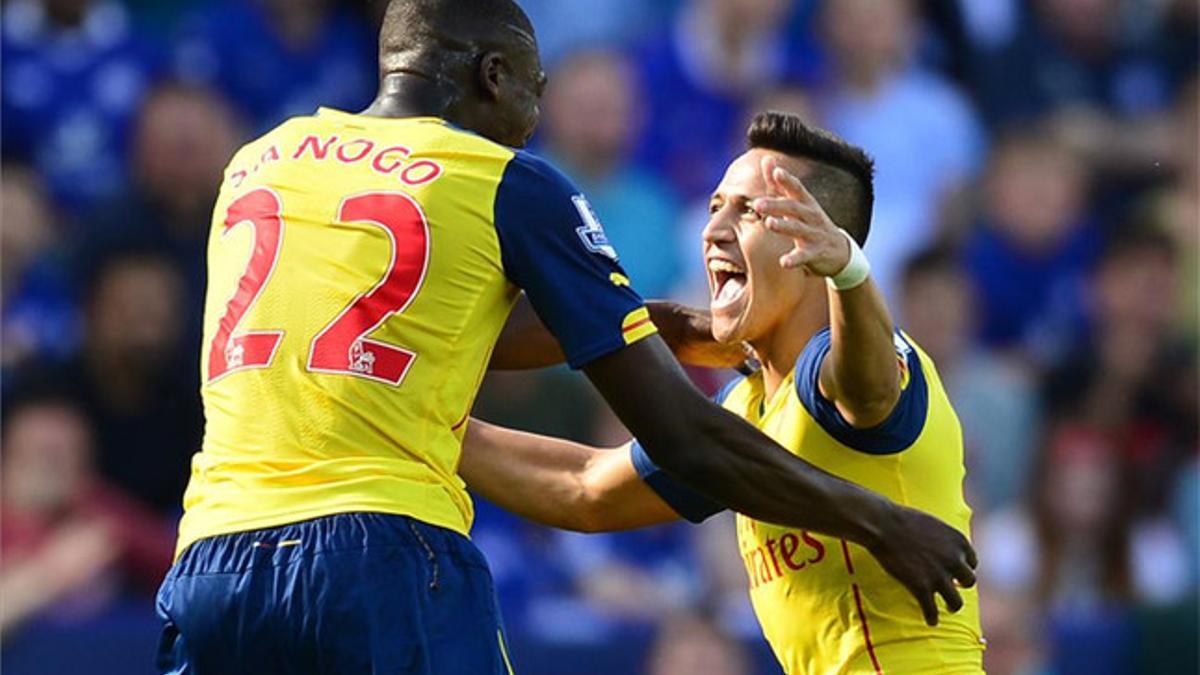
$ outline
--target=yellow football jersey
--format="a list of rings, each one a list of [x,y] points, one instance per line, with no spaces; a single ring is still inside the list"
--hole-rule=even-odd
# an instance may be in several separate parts
[[[359,510],[404,515],[467,534],[474,511],[457,470],[466,420],[499,333],[521,289],[558,339],[574,368],[655,332],[640,298],[630,287],[589,203],[568,179],[540,158],[501,146],[436,118],[378,119],[323,109],[317,115],[292,119],[238,151],[226,171],[214,212],[208,252],[208,284],[201,365],[206,426],[203,450],[194,457],[178,545],[180,552],[197,539]]]
[[[860,546],[836,538],[756,521],[737,515],[738,548],[748,574],[752,604],[768,641],[788,675],[840,673],[915,673],[942,674],[982,672],[983,643],[976,589],[960,589],[965,605],[957,614],[948,614],[939,597],[942,613],[938,627],[927,627],[917,601]],[[930,359],[898,330],[894,340],[904,376],[902,397],[888,420],[871,430],[855,430],[818,390],[819,370],[831,343],[828,328],[813,337],[799,358],[795,369],[770,400],[766,400],[761,372],[735,381],[717,396],[724,407],[746,419],[791,452],[830,473],[939,518],[969,536],[971,512],[963,497],[964,465],[961,427]],[[647,482],[682,514],[695,521],[721,508],[665,478],[635,447],[634,462]]]

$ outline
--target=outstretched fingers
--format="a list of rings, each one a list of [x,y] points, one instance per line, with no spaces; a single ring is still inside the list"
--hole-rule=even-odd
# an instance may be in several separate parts
[[[815,203],[814,199],[800,179],[791,172],[779,165],[777,157],[768,155],[762,159],[761,168],[764,179],[771,190],[776,193],[797,201],[808,204]]]

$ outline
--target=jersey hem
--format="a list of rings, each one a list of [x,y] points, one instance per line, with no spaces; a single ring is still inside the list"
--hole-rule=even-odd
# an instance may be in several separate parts
[[[375,513],[408,517],[425,524],[450,530],[470,539],[470,526],[459,519],[440,518],[424,514],[414,513],[412,509],[392,508],[375,504],[354,503],[334,508],[314,509],[310,511],[294,512],[276,517],[256,519],[252,522],[232,524],[226,527],[207,528],[202,532],[184,534],[181,530],[173,561],[177,562],[189,547],[200,541],[215,537],[285,526],[330,516],[354,513]]]

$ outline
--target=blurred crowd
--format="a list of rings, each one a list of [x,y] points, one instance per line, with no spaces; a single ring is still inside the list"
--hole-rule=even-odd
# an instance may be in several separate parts
[[[899,323],[933,356],[963,422],[990,672],[1024,674],[1195,672],[1200,498],[1198,447],[1197,307],[1200,192],[1197,0],[521,0],[537,27],[550,80],[535,148],[563,168],[589,195],[638,290],[703,306],[709,296],[699,251],[707,195],[739,148],[749,115],[766,108],[793,111],[867,149],[877,161],[877,200],[867,253]],[[12,672],[42,672],[21,649],[46,634],[103,634],[114,608],[135,607],[152,627],[151,597],[170,560],[182,491],[204,429],[198,393],[198,354],[210,210],[224,164],[241,142],[320,105],[355,111],[370,103],[376,82],[374,28],[385,0],[7,0],[2,7],[2,256],[0,382],[3,389],[0,633]],[[491,562],[505,616],[525,672],[561,672],[564,657],[584,672],[733,675],[772,671],[750,609],[730,518],[610,536],[580,535],[538,528],[481,502],[474,537]],[[618,444],[628,436],[579,374],[556,370],[488,376],[475,414],[493,421],[596,443]],[[730,373],[694,372],[698,386],[714,390]],[[149,670],[149,652],[131,661]]]

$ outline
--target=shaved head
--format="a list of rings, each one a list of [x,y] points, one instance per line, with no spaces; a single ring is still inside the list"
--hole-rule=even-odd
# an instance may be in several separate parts
[[[525,12],[512,0],[391,0],[386,11],[380,35],[380,65],[382,74],[410,69],[421,70],[435,69],[434,76],[446,69],[455,67],[460,60],[465,67],[479,53],[490,50],[520,52],[524,50],[536,53],[537,47],[532,24]]]
[[[746,135],[750,149],[772,150],[794,158],[813,162],[816,167],[805,172],[802,179],[806,187],[834,222],[851,234],[860,245],[865,245],[869,233],[874,200],[874,162],[862,149],[852,145],[828,131],[807,125],[802,118],[794,114],[770,111],[756,115]]]
[[[391,110],[393,116],[418,112],[438,116],[504,145],[522,148],[534,132],[540,115],[539,102],[546,84],[532,23],[514,0],[390,0],[380,33],[381,90],[373,109]]]

